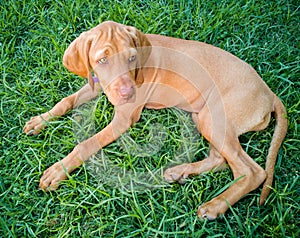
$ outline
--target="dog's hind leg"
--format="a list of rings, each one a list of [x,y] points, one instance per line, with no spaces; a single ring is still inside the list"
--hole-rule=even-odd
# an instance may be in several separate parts
[[[208,140],[226,161],[232,170],[235,182],[226,190],[215,198],[199,207],[198,212],[198,216],[201,218],[215,219],[219,215],[225,213],[229,206],[234,204],[242,197],[259,186],[266,178],[266,173],[263,168],[256,163],[242,148],[239,142],[237,131],[228,118],[220,118],[220,111],[215,107],[210,107],[210,110],[207,109],[198,114],[199,124],[198,123],[199,129],[204,137]]]
[[[187,164],[187,163],[170,168],[169,168],[165,171],[164,176],[165,180],[169,182],[175,182],[184,183],[186,178],[190,176],[193,176],[198,175],[205,172],[222,170],[222,169],[227,168],[226,160],[224,158],[212,144],[210,144],[210,149],[209,156],[206,158],[200,161],[192,163]],[[198,131],[201,132],[200,123],[198,116],[198,113],[193,113],[192,118],[197,127]]]
[[[203,160],[192,163],[184,164],[176,166],[169,168],[165,171],[164,176],[165,180],[169,182],[175,182],[184,183],[186,178],[190,176],[193,176],[198,175],[205,172],[212,171],[216,171],[228,168],[226,161],[215,148],[211,145],[210,144],[210,149],[209,156]]]

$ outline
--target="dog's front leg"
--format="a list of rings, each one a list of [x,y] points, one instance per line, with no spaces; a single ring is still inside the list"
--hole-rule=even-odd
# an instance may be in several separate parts
[[[127,109],[124,111],[120,111],[116,110],[115,115],[113,119],[110,124],[98,133],[92,137],[78,144],[73,150],[73,151],[60,161],[54,164],[46,170],[44,172],[40,180],[39,187],[44,190],[54,190],[59,187],[59,182],[63,180],[67,179],[67,175],[80,166],[85,161],[94,154],[96,154],[99,150],[117,139],[122,134],[139,119],[142,107],[140,107],[132,113]]]
[[[44,172],[40,180],[39,188],[46,190],[55,190],[59,186],[59,182],[63,180],[67,179],[67,175],[77,168],[85,161],[91,156],[99,151],[101,148],[115,140],[116,138],[112,133],[112,124],[109,125],[92,137],[82,142],[75,147],[72,152],[63,159],[57,162],[50,167],[46,170]],[[122,130],[126,130],[125,128]]]
[[[40,133],[41,130],[45,127],[46,127],[46,123],[54,118],[59,117],[65,114],[72,109],[77,107],[90,100],[91,100],[97,96],[100,90],[101,90],[99,85],[95,85],[95,90],[92,89],[89,84],[84,85],[80,90],[73,94],[69,96],[64,98],[54,106],[51,110],[40,115],[32,118],[27,122],[23,129],[24,132],[29,135],[34,135]]]

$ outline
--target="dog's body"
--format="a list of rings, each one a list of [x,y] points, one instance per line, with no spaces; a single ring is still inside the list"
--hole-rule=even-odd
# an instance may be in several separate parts
[[[89,83],[76,93],[64,99],[48,112],[31,119],[24,128],[25,133],[36,134],[44,127],[43,120],[49,121],[53,117],[61,116],[71,109],[97,96],[99,91],[103,90],[115,108],[115,114],[111,123],[101,131],[89,139],[77,145],[68,156],[45,171],[40,182],[41,189],[56,189],[60,181],[67,178],[65,170],[70,173],[97,151],[115,140],[139,119],[144,107],[156,109],[171,107],[176,107],[192,113],[192,117],[202,135],[210,142],[210,152],[209,157],[199,162],[177,166],[166,170],[164,176],[168,182],[180,181],[191,175],[195,175],[207,171],[220,168],[227,163],[233,171],[234,177],[237,181],[224,192],[215,198],[201,206],[198,211],[199,217],[213,219],[222,214],[228,209],[228,204],[235,204],[242,196],[255,189],[265,181],[260,201],[262,205],[269,194],[272,181],[275,162],[278,151],[287,131],[286,111],[280,100],[266,85],[252,67],[231,54],[216,47],[203,43],[178,39],[157,35],[145,35],[134,28],[111,22],[105,22],[79,36],[66,50],[63,61],[65,66],[71,71],[81,76],[88,78]],[[258,131],[263,129],[268,125],[272,111],[275,113],[277,123],[267,159],[266,171],[259,166],[242,148],[238,140],[238,136],[249,131]],[[100,83],[94,83],[91,71],[99,78]]]

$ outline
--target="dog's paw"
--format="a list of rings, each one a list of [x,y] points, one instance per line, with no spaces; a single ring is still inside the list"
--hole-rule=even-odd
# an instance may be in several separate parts
[[[225,201],[224,199],[220,199],[218,196],[210,201],[202,205],[198,208],[197,216],[201,219],[205,219],[212,220],[216,219],[219,215],[224,214],[228,208],[228,206]]]
[[[184,184],[186,180],[191,173],[191,166],[188,164],[184,164],[170,168],[167,169],[164,173],[164,178],[167,182],[171,183],[176,182],[180,182],[178,183]]]
[[[212,220],[216,219],[218,215],[214,210],[215,209],[208,207],[210,206],[204,205],[203,205],[198,208],[197,216],[201,219],[205,219]]]
[[[40,180],[39,187],[41,189],[47,191],[52,191],[57,189],[59,185],[59,181],[60,182],[67,179],[67,176],[62,164],[59,162],[57,162],[46,170],[44,172]]]
[[[49,121],[49,116],[48,118],[47,114],[43,114],[43,115],[36,116],[30,119],[25,125],[23,129],[24,133],[26,133],[28,135],[35,135],[40,133],[42,129],[46,127],[46,122]]]

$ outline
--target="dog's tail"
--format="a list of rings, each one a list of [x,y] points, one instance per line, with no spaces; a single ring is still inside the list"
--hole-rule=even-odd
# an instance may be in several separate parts
[[[278,152],[280,147],[287,132],[288,125],[287,116],[286,110],[283,104],[277,96],[275,96],[274,105],[274,111],[276,122],[275,130],[272,138],[270,147],[268,153],[266,163],[266,169],[267,177],[263,185],[263,186],[260,198],[260,205],[263,205],[270,192],[270,186],[272,186],[275,165]]]

